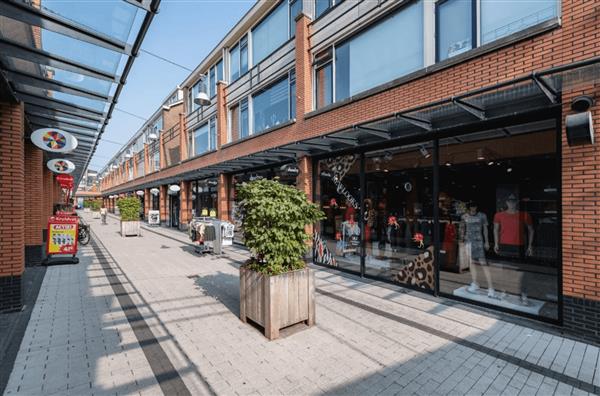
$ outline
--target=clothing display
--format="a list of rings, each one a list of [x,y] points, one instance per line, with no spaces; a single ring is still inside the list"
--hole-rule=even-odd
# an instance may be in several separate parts
[[[519,211],[510,214],[507,210],[502,212],[498,212],[494,217],[494,223],[500,225],[499,244],[502,245],[524,245],[526,241],[526,237],[525,232],[526,226],[530,226],[533,225],[533,221],[531,217],[527,212]]]
[[[485,259],[485,253],[483,236],[484,228],[488,228],[487,216],[481,212],[477,212],[476,214],[464,213],[461,219],[464,228],[463,233],[464,240],[470,247],[470,257],[474,260]]]

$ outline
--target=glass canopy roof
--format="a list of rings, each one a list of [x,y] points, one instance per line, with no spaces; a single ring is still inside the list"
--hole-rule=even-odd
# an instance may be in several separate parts
[[[160,0],[116,0],[106,1],[88,0],[68,1],[46,0],[1,0],[0,5],[0,67],[15,98],[25,103],[25,111],[30,131],[46,127],[57,127],[74,134],[79,140],[78,148],[71,153],[60,155],[75,163],[76,168],[73,174],[77,186],[88,165],[106,125],[143,39],[158,8]]]

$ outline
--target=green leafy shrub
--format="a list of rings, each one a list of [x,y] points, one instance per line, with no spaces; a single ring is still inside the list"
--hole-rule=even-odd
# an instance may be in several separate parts
[[[291,186],[284,185],[275,180],[268,180],[262,179],[242,184],[238,190],[238,196],[243,229],[246,246],[251,250],[253,258],[246,264],[249,269],[269,275],[275,275],[302,268],[306,265],[302,259],[308,248],[307,243],[310,239],[310,235],[305,231],[307,226],[325,217],[317,205],[310,202],[307,198],[305,193]]]
[[[94,201],[90,201],[90,206],[92,211],[99,211],[101,207],[101,203],[100,200],[92,200]]]
[[[90,208],[91,206],[91,200],[87,200],[87,199],[83,201],[83,207],[86,208]]]
[[[117,200],[117,206],[119,210],[121,218],[121,221],[140,221],[140,215],[141,205],[140,200],[136,197],[128,197],[126,198],[122,198]]]

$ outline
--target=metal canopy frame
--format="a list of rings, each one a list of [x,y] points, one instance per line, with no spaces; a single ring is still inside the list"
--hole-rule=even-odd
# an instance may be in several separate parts
[[[221,162],[180,175],[178,180],[192,180],[206,174],[214,177],[216,173],[233,173],[242,170],[251,171],[284,164],[306,155],[317,158],[322,158],[347,152],[366,151],[402,144],[413,144],[438,138],[452,137],[481,130],[497,130],[506,134],[510,125],[545,119],[560,110],[561,91],[578,88],[582,84],[600,84],[600,57],[594,57],[587,60],[532,73],[525,76],[457,95],[351,126],[319,136],[281,145],[264,151]],[[129,192],[138,186],[117,188],[105,194]],[[142,185],[162,185],[165,179],[157,179]],[[250,168],[244,164],[257,164]]]
[[[150,25],[160,5],[160,0],[115,0],[114,5],[104,4],[107,13],[126,12],[129,17],[120,30],[110,29],[105,33],[80,22],[79,14],[66,12],[69,18],[62,16],[60,11],[33,4],[26,0],[1,0],[0,5],[0,15],[6,22],[0,26],[0,71],[7,82],[10,93],[25,104],[26,121],[33,128],[57,127],[75,135],[80,142],[73,152],[60,155],[73,161],[78,166],[73,173],[76,189],[87,168],[111,116],[119,96]],[[97,56],[99,61],[105,59],[110,62],[110,67],[101,69],[100,63],[88,64],[88,58],[76,57],[79,46]],[[64,41],[65,47],[63,52],[61,45]],[[48,158],[56,156],[49,153]]]

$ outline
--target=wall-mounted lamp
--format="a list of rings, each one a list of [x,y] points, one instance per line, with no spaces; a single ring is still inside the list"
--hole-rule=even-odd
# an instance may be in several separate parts
[[[209,106],[211,103],[211,101],[206,92],[199,92],[194,99],[194,103],[201,106]]]

